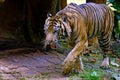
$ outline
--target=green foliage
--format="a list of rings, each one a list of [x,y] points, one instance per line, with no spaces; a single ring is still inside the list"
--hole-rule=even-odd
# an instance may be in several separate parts
[[[0,80],[2,80],[2,76],[3,77],[1,73],[0,75]]]
[[[116,50],[115,52],[118,57],[120,54],[120,50]]]
[[[101,71],[97,70],[92,69],[94,70],[87,71],[81,75],[78,76],[81,77],[82,77],[86,79],[87,80],[101,80],[103,76],[103,72],[102,74]]]
[[[27,80],[23,77],[18,80]]]
[[[112,3],[114,8],[119,11],[120,11],[120,1],[118,0],[108,0],[108,2]]]
[[[115,30],[114,30],[116,34],[117,38],[120,38],[120,1],[118,0],[108,0],[108,4],[111,4],[111,8],[114,12],[115,16],[115,24],[114,22],[115,26]]]
[[[88,70],[84,70],[84,72],[79,74],[75,74],[68,79],[70,80],[102,80],[102,79],[106,73],[102,70],[90,69]]]

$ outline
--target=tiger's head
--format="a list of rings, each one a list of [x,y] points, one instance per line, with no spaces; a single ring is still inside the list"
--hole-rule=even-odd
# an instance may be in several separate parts
[[[58,48],[56,47],[60,47],[59,43],[58,40],[59,42],[58,37],[59,35],[68,36],[70,36],[71,28],[69,31],[68,28],[69,28],[68,25],[65,20],[66,20],[66,17],[64,17],[64,19],[60,16],[55,16],[57,15],[53,16],[51,15],[53,14],[48,13],[47,15],[47,19],[45,20],[44,29],[46,37],[45,40],[44,46],[45,50],[48,44],[52,49]]]

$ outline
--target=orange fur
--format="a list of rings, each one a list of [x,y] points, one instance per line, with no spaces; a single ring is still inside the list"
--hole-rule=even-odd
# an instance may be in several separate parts
[[[86,48],[88,46],[88,42],[92,42],[92,43],[97,40],[98,42],[99,40],[100,45],[103,50],[105,54],[105,56],[104,60],[102,64],[102,66],[109,67],[109,60],[108,56],[106,56],[108,52],[109,47],[109,43],[111,36],[113,27],[114,17],[113,13],[110,9],[109,7],[108,7],[104,4],[100,4],[88,3],[80,5],[77,5],[73,3],[71,3],[62,10],[59,11],[56,15],[51,17],[51,16],[47,18],[45,23],[45,27],[44,27],[46,35],[46,39],[45,46],[49,44],[48,42],[55,42],[55,40],[59,40],[57,38],[59,34],[60,31],[62,31],[63,35],[67,35],[68,40],[69,44],[72,48],[68,55],[65,59],[62,65],[63,67],[63,73],[64,75],[68,74],[73,70],[77,71],[75,72],[80,72],[84,70],[82,62],[82,61],[83,60],[78,58],[82,56],[82,53]],[[51,34],[52,36],[49,36]],[[53,34],[54,36],[53,38]],[[60,30],[57,30],[58,29]]]

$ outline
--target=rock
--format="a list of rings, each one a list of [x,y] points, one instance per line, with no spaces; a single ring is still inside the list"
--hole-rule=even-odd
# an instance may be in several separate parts
[[[113,77],[112,78],[116,80],[120,80],[120,74],[113,74]]]
[[[114,66],[119,67],[120,65],[112,61],[111,60],[111,64]]]

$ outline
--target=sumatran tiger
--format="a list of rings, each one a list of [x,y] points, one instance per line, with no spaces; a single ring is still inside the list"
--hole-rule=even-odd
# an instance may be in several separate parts
[[[103,61],[101,65],[102,66],[106,68],[110,68],[108,67],[110,66],[109,59],[110,61],[108,53],[110,49],[109,45],[113,29],[114,23],[114,15],[111,9],[105,4],[86,3],[84,4],[78,5],[74,3],[70,3],[63,9],[58,12],[57,12],[55,16],[52,16],[52,14],[47,14],[47,18],[45,21],[44,28],[46,36],[45,40],[45,44],[44,48],[48,45],[55,46],[53,47],[58,46],[58,42],[59,40],[58,36],[60,35],[64,36],[68,39],[69,45],[70,47],[71,45],[72,49],[67,56],[63,62],[62,67],[63,71],[62,71],[64,75],[66,75],[73,71],[80,72],[84,70],[81,56],[83,51],[87,48],[88,44],[88,40],[93,38],[97,37],[99,42],[100,46],[104,53],[104,57]]]

